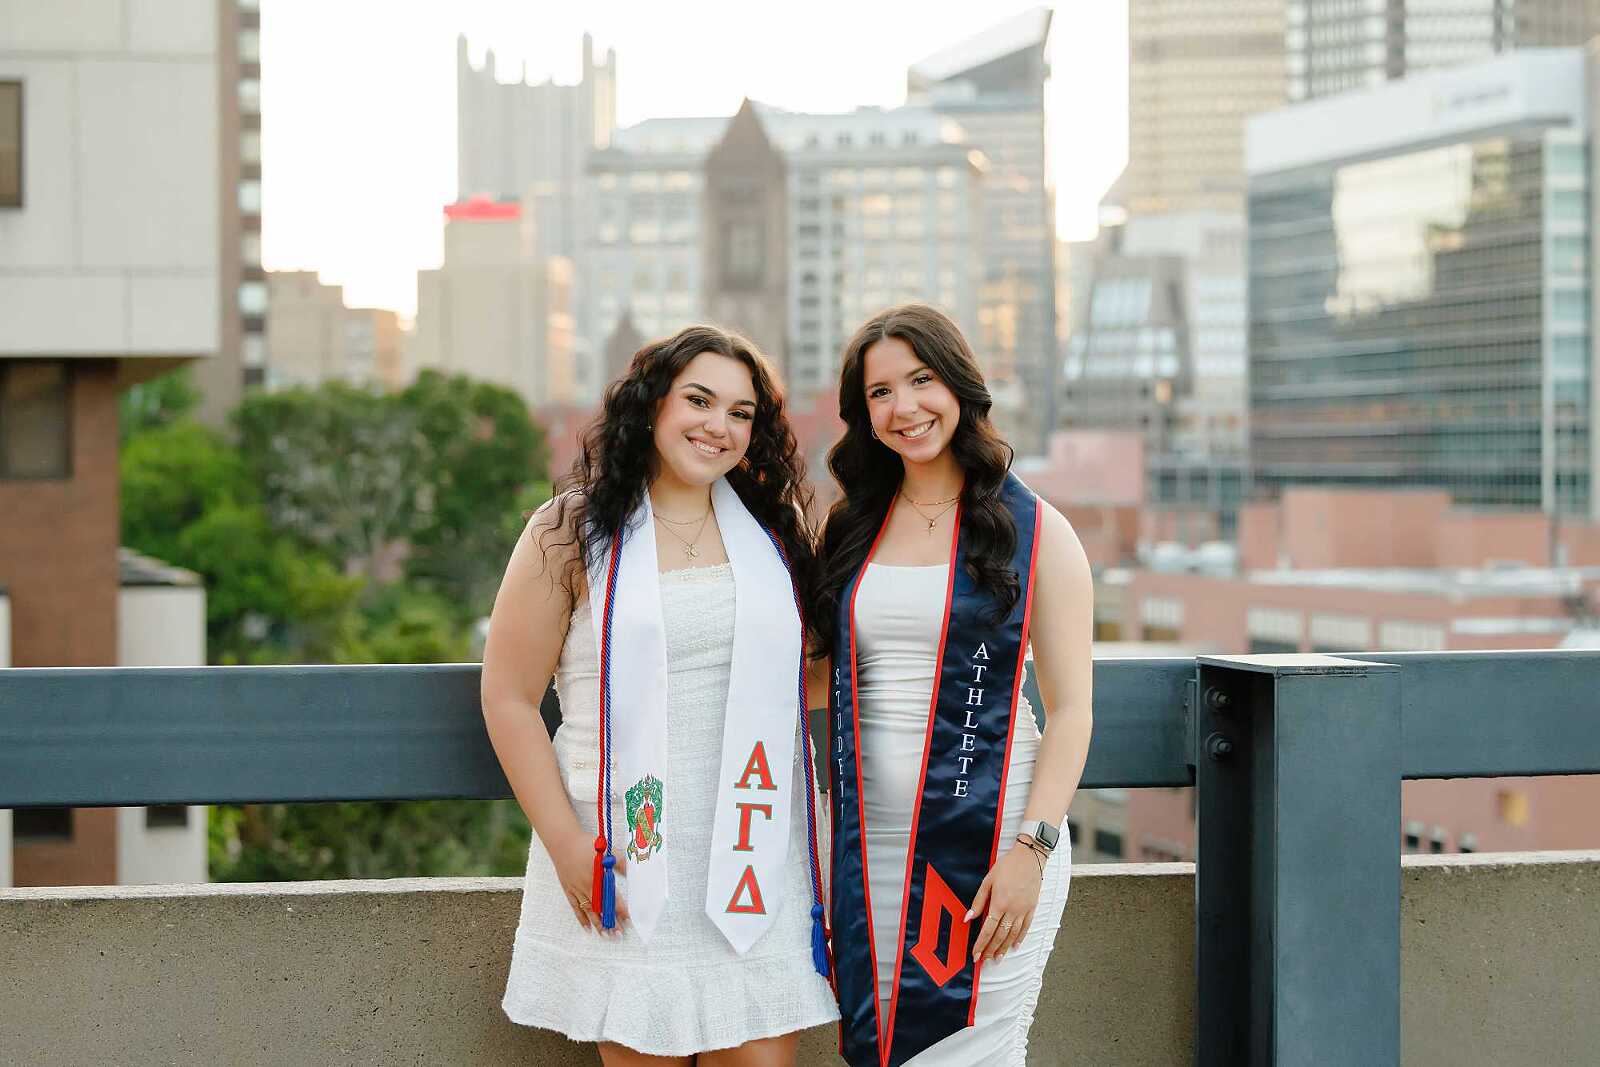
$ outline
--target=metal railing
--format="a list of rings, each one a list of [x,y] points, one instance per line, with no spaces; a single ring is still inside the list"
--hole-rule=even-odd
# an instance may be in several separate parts
[[[1206,1067],[1264,1064],[1398,1065],[1400,1052],[1400,784],[1403,779],[1600,773],[1600,651],[1245,656],[1095,661],[1095,732],[1082,787],[1197,787],[1196,1062]],[[0,808],[510,797],[482,725],[476,665],[167,668],[48,668],[0,670]],[[552,696],[542,709],[552,729],[560,715]]]

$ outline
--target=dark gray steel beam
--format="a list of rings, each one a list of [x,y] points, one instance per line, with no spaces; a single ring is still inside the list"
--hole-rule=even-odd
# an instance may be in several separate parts
[[[477,665],[152,668],[45,668],[0,670],[0,807],[43,805],[85,806],[231,802],[420,799],[510,796],[479,715]]]
[[[277,801],[287,802],[509,797],[510,793],[483,729],[478,696],[479,666],[467,665],[150,668],[49,668],[0,670],[0,808],[55,805],[88,806]],[[1194,669],[1190,660],[1104,660],[1096,662],[1096,737],[1083,784],[1088,787],[1189,784],[1181,694]],[[551,731],[560,720],[553,691],[541,709]]]
[[[1404,778],[1487,777],[1600,773],[1600,650],[1351,654],[1350,659],[1395,663],[1403,672],[1401,765]]]
[[[1391,665],[1316,655],[1203,657],[1198,660],[1197,752],[1198,824],[1196,963],[1197,985],[1197,1063],[1207,1067],[1361,1064],[1365,1067],[1397,1067],[1399,1060],[1399,959],[1400,673]]]

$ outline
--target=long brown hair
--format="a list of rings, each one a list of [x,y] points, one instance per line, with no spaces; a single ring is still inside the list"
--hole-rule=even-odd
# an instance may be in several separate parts
[[[839,392],[839,411],[846,433],[830,450],[827,464],[841,492],[826,518],[818,551],[816,593],[811,612],[821,633],[831,633],[845,584],[862,565],[901,485],[904,469],[900,456],[874,436],[864,390],[865,354],[875,344],[890,337],[903,341],[959,400],[960,416],[949,447],[965,478],[961,496],[962,521],[968,550],[968,568],[977,584],[992,597],[1001,615],[1008,613],[1019,595],[1020,582],[1010,563],[1018,536],[1012,517],[999,502],[999,493],[1015,454],[989,421],[992,399],[970,347],[953,320],[934,307],[912,302],[882,310],[862,324],[843,350]]]
[[[814,578],[814,552],[803,518],[811,503],[803,460],[785,415],[783,390],[767,358],[748,339],[710,325],[690,325],[670,337],[647,344],[634,355],[626,371],[605,389],[602,411],[581,434],[581,450],[569,473],[555,486],[559,496],[553,529],[563,531],[580,549],[562,584],[574,604],[579,576],[617,536],[638,507],[656,473],[659,460],[651,428],[658,405],[679,373],[697,356],[708,351],[736,360],[749,369],[757,398],[748,451],[726,478],[753,516],[780,540],[803,598],[809,598]]]

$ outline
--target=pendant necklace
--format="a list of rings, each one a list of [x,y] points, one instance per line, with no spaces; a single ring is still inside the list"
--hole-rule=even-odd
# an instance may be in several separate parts
[[[933,502],[918,502],[913,500],[902,491],[900,495],[928,524],[927,530],[931,534],[940,518],[952,509],[960,498],[959,494],[945,501]],[[930,517],[927,513],[922,510],[923,507],[936,507],[940,505],[944,505],[938,512]]]

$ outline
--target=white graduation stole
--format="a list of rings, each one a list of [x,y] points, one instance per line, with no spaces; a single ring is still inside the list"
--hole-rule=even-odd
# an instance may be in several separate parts
[[[802,699],[797,688],[802,652],[801,622],[789,571],[772,537],[755,521],[724,477],[712,486],[712,502],[735,579],[735,625],[705,910],[738,954],[747,951],[770,927],[783,901],[783,868],[788,856],[792,779]],[[602,666],[602,715],[601,792],[605,794],[609,755],[613,811],[600,810],[601,832],[609,852],[627,857],[628,905],[635,929],[648,942],[664,909],[669,890],[665,856],[673,847],[673,784],[667,776],[669,679],[650,494],[623,528],[621,551],[606,551],[589,570],[591,613]]]

